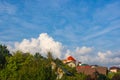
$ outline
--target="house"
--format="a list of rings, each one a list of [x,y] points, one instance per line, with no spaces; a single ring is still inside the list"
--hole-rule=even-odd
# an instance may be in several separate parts
[[[83,64],[80,62],[78,62],[77,66],[81,66]]]
[[[120,68],[118,67],[112,66],[114,67],[110,67],[109,71],[112,72],[117,73],[119,70],[120,72]]]
[[[107,71],[108,71],[106,67],[102,67],[98,66],[99,67],[93,67],[89,65],[84,65],[86,66],[77,66],[76,69],[78,73],[85,73],[83,74],[88,75],[92,77],[92,78],[96,78],[99,74],[106,75],[107,75]]]
[[[74,67],[76,67],[76,61],[72,56],[68,56],[67,59],[63,60],[63,63],[68,65],[69,66],[73,68]]]
[[[97,69],[96,70],[99,74],[106,75],[108,74],[108,68],[106,67],[99,66],[95,68]]]
[[[90,67],[92,66],[77,66],[76,69],[78,73],[83,73],[87,75],[93,75],[90,73],[94,73],[95,71],[96,70]]]

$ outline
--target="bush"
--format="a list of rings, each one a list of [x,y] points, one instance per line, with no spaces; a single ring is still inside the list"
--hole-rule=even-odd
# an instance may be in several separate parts
[[[112,80],[120,80],[120,73],[118,73],[116,74],[112,77]]]

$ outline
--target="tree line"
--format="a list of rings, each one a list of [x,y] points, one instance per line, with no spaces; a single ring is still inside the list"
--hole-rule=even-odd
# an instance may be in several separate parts
[[[40,53],[35,53],[35,55],[32,55],[32,54],[28,52],[29,53],[25,53],[21,51],[17,51],[12,53],[11,55],[10,51],[7,48],[7,46],[0,44],[0,80],[56,80],[57,75],[56,72],[51,69],[51,61],[54,61],[56,64],[61,66],[68,71],[74,75],[70,76],[66,74],[65,73],[61,80],[93,80],[89,77],[91,76],[84,75],[83,73],[77,73],[75,68],[71,68],[68,66],[62,63],[60,59],[56,58],[57,59],[53,58],[53,57],[51,52],[48,52],[47,57],[43,57]],[[116,74],[116,75],[111,74],[107,76],[100,76],[95,80],[117,80],[117,78],[119,78],[118,80],[120,79],[120,74]]]

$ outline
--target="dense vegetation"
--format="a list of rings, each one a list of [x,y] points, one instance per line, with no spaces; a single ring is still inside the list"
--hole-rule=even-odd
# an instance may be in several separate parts
[[[29,53],[24,53],[20,51],[15,51],[17,52],[12,53],[12,56],[9,51],[5,45],[1,45],[0,43],[0,80],[56,80],[57,75],[56,72],[51,69],[51,61],[53,61],[58,65],[61,67],[62,67],[68,71],[68,72],[72,74],[73,75],[67,75],[69,74],[65,73],[61,80],[92,80],[90,76],[87,76],[81,73],[82,74],[77,73],[75,69],[76,68],[71,68],[63,64],[62,63],[58,58],[56,59],[53,58],[50,52],[49,51],[47,57],[44,57],[42,56],[38,53],[34,54],[36,55],[32,55]],[[109,73],[108,76],[101,75],[100,74],[96,80],[119,80],[120,78],[120,73],[115,74],[113,73]]]

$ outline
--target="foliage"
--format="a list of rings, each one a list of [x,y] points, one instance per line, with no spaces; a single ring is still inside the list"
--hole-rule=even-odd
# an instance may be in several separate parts
[[[47,57],[47,58],[42,56],[40,53],[36,53],[35,55],[31,55],[31,53],[24,53],[20,51],[17,51],[12,54],[14,55],[10,55],[9,51],[6,46],[0,45],[0,80],[56,80],[56,76],[57,77],[56,71],[51,69],[51,61],[55,62],[57,66],[58,67],[59,67],[63,70],[65,74],[63,76],[61,80],[94,80],[91,77],[91,76],[83,74],[84,73],[78,73],[76,72],[76,68],[72,68],[62,63],[63,62],[59,59],[58,58],[54,59],[51,52],[48,52]],[[120,73],[108,73],[108,75],[107,76],[99,74],[100,75],[98,75],[96,80],[120,80]]]
[[[82,73],[76,73],[72,76],[70,76],[64,75],[62,79],[60,80],[86,80],[87,78],[87,76]]]
[[[120,72],[119,72],[115,74],[112,78],[112,80],[120,80]]]
[[[102,74],[99,74],[97,80],[110,80],[108,77]]]
[[[120,72],[115,73],[113,72],[109,72],[108,74],[108,78],[111,80],[120,80]]]
[[[54,80],[56,77],[54,73],[53,75],[54,71],[53,73],[51,69],[51,65],[48,60],[48,59],[45,58],[38,54],[34,55],[34,56],[29,53],[24,53],[20,51],[18,51],[14,53],[11,57],[7,57],[6,59],[7,63],[5,67],[5,68],[0,71],[0,80]]]
[[[108,78],[111,79],[112,79],[112,77],[116,74],[113,72],[109,72],[108,74]]]
[[[53,61],[53,57],[51,52],[48,52],[47,57],[49,62]]]
[[[3,68],[6,62],[6,59],[4,59],[8,56],[11,56],[9,52],[9,51],[5,45],[0,44],[0,69]]]

